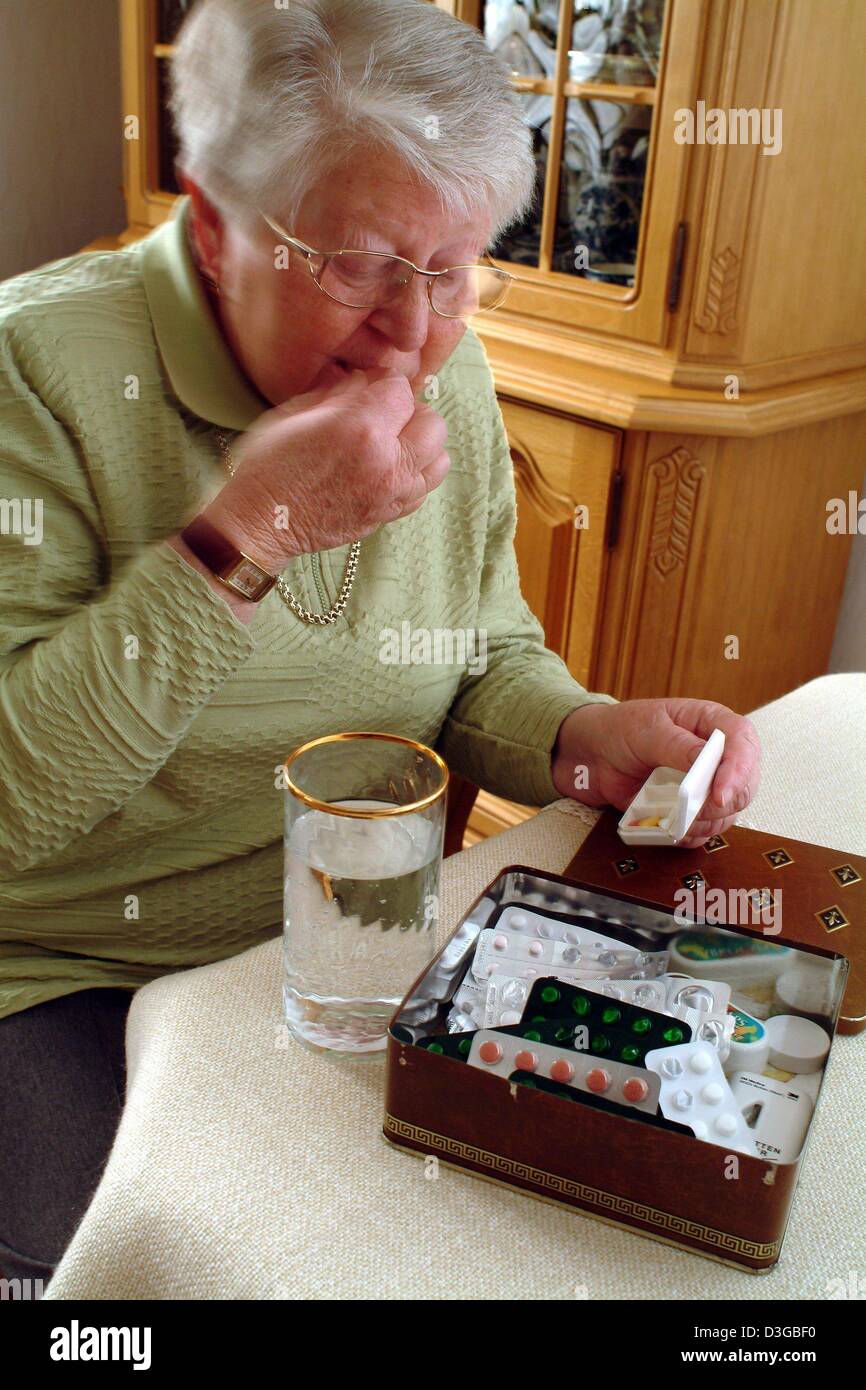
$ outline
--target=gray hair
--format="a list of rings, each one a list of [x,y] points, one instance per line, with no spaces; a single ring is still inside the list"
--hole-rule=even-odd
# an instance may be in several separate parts
[[[199,0],[181,27],[170,69],[170,105],[179,144],[178,164],[223,214],[245,223],[256,205],[292,226],[305,194],[314,183],[356,152],[385,150],[398,156],[413,179],[434,189],[449,216],[471,216],[480,209],[490,210],[495,236],[528,208],[535,179],[530,133],[501,61],[489,50],[480,32],[423,0]]]

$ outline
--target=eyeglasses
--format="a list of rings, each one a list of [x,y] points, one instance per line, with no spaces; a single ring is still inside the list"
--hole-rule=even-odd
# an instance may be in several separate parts
[[[382,306],[407,287],[417,274],[426,277],[428,298],[434,313],[447,318],[464,318],[500,307],[516,277],[496,267],[491,257],[485,252],[487,262],[452,267],[437,271],[424,270],[405,258],[382,252],[362,251],[345,248],[331,252],[317,251],[290,234],[260,209],[256,209],[274,232],[304,257],[314,281],[323,293],[340,304],[355,308],[372,308]]]

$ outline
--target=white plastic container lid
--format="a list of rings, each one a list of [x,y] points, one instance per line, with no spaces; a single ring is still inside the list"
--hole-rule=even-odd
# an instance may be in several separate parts
[[[688,771],[684,773],[665,767],[655,768],[621,818],[618,827],[619,836],[626,844],[659,845],[674,845],[683,839],[706,799],[724,750],[726,735],[719,729],[715,729]],[[659,816],[660,824],[656,826],[639,826],[632,822]]]

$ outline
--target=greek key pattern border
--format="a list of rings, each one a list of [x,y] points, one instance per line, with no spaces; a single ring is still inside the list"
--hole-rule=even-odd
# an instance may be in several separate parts
[[[502,1180],[514,1179],[531,1183],[558,1198],[569,1198],[586,1203],[598,1212],[614,1219],[638,1219],[671,1236],[702,1241],[728,1253],[759,1259],[772,1258],[778,1254],[782,1242],[758,1243],[677,1216],[673,1214],[566,1178],[531,1165],[514,1161],[503,1156],[417,1126],[386,1113],[384,1129],[386,1136],[399,1140],[408,1140],[457,1159],[472,1162],[502,1176]]]

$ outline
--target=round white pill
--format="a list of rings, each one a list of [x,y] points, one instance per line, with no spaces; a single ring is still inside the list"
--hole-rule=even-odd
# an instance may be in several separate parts
[[[523,929],[528,923],[528,919],[525,913],[518,911],[514,911],[509,915],[508,924],[517,929]]]
[[[696,1121],[692,1122],[692,1126],[691,1126],[696,1137],[700,1139],[705,1139],[708,1132],[708,1126],[702,1121]]]
[[[718,1083],[713,1082],[708,1084],[702,1088],[701,1094],[702,1098],[707,1104],[714,1105],[719,1104],[723,1099],[725,1092],[724,1088]]]
[[[712,1054],[708,1051],[703,1050],[693,1054],[689,1061],[689,1066],[691,1070],[700,1075],[704,1074],[712,1068]]]
[[[533,941],[529,943],[528,949],[530,956],[537,957],[542,954],[543,948],[542,943],[538,941]]]
[[[493,939],[493,946],[495,950],[502,951],[506,949],[508,945],[508,938],[504,935],[496,935]]]
[[[730,1136],[736,1133],[737,1127],[736,1117],[731,1114],[725,1114],[716,1118],[714,1126],[717,1132],[726,1136]]]
[[[776,1015],[766,1020],[765,1028],[769,1046],[769,1060],[774,1067],[797,1073],[808,1073],[818,1070],[822,1065],[829,1049],[830,1039],[825,1029],[808,1019],[795,1015]]]

